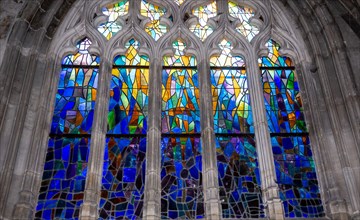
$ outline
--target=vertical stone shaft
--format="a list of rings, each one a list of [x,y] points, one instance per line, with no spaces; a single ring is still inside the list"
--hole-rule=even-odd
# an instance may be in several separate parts
[[[211,89],[210,82],[210,72],[209,59],[206,57],[205,59],[200,61],[198,64],[200,91],[200,105],[201,135],[202,157],[202,166],[203,186],[205,209],[205,213],[206,219],[221,219],[221,212],[219,195],[218,174],[216,159],[216,153],[215,138],[213,122],[213,113]]]
[[[146,152],[146,165],[145,188],[144,204],[143,219],[152,220],[156,219],[160,219],[161,203],[161,183],[160,176],[161,168],[160,163],[161,159],[160,155],[161,135],[161,90],[162,86],[161,85],[162,81],[161,80],[162,63],[159,58],[151,59],[149,75],[149,105],[148,124]]]
[[[254,122],[256,145],[260,169],[263,197],[266,208],[267,214],[270,219],[284,219],[283,207],[279,195],[279,190],[275,181],[276,177],[274,161],[273,157],[271,141],[267,122],[265,106],[262,87],[260,80],[261,73],[257,61],[257,56],[251,53],[248,58],[246,64],[247,68],[250,96],[252,105]]]
[[[93,219],[97,219],[98,213],[98,205],[100,197],[101,182],[103,167],[103,163],[105,142],[105,138],[107,130],[107,120],[103,120],[107,118],[108,110],[109,95],[111,74],[112,66],[111,62],[102,57],[100,65],[100,69],[98,77],[98,88],[96,101],[95,108],[94,119],[92,127],[91,138],[90,152],[88,160],[88,170],[84,195],[84,202],[81,208],[80,213],[80,218],[83,220]]]

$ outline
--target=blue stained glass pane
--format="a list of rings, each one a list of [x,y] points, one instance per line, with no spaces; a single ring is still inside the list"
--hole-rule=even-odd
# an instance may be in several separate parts
[[[97,88],[98,72],[98,65],[99,67],[98,57],[89,54],[87,50],[91,43],[89,39],[86,38],[79,42],[77,46],[79,48],[79,52],[74,55],[69,55],[64,58],[62,70],[59,77],[58,90],[56,96],[54,112],[51,128],[51,134],[90,134],[93,118]],[[80,67],[80,65],[85,65],[91,67]]]
[[[280,196],[283,201],[285,212],[285,217],[307,217],[312,218],[324,216],[324,211],[321,200],[319,187],[316,175],[315,166],[310,148],[309,138],[306,134],[302,136],[290,137],[284,137],[278,136],[272,137],[272,141],[273,149],[276,148],[278,153],[274,155],[277,178],[280,190]],[[293,146],[291,149],[287,149],[284,145],[285,144]]]
[[[57,218],[78,219],[80,206],[83,202],[86,175],[87,171],[87,162],[90,143],[90,139],[86,138],[50,138],[46,158],[44,172],[38,199],[38,204],[36,208],[35,219],[50,219]]]
[[[250,137],[217,137],[216,141],[217,163],[218,164],[220,197],[222,208],[222,214],[223,218],[258,218],[265,217],[264,208],[261,191],[261,182],[259,174],[259,170],[255,145],[255,141]]]
[[[144,138],[132,137],[134,138],[108,138],[107,143],[105,148],[104,165],[101,194],[100,207],[99,214],[101,219],[112,219],[116,218],[127,219],[138,219],[142,217],[143,201],[144,193],[145,169],[146,139]]]
[[[202,180],[201,151],[200,138],[188,137],[162,137],[161,153],[162,157],[161,164],[161,185],[162,189],[161,196],[161,215],[163,219],[175,219],[179,218],[184,219],[191,219],[204,218],[204,205],[202,187]]]

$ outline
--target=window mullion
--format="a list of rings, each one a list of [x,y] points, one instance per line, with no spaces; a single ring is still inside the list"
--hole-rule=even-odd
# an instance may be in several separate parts
[[[202,169],[203,171],[203,189],[205,205],[205,214],[208,219],[221,219],[221,212],[219,195],[218,174],[216,154],[215,137],[213,121],[213,108],[212,103],[213,103],[211,90],[210,79],[210,65],[208,59],[204,59],[198,65],[199,76],[200,84],[200,103],[201,137],[201,141],[203,148],[202,154],[205,155],[202,157],[203,165]]]
[[[107,121],[103,118],[107,118],[108,112],[108,107],[112,64],[105,58],[101,58],[98,83],[98,89],[95,107],[93,126],[91,134],[91,143],[88,164],[88,169],[85,189],[84,196],[84,202],[81,208],[80,213],[81,218],[97,219],[98,215],[98,203],[100,199],[101,179],[102,178],[104,154],[105,139],[107,131]]]
[[[251,104],[252,108],[255,132],[255,137],[261,177],[261,184],[263,192],[263,200],[266,207],[266,215],[272,219],[284,219],[284,213],[282,204],[280,199],[278,186],[275,181],[276,177],[271,141],[266,114],[262,85],[260,79],[261,73],[257,61],[258,60],[255,54],[251,53],[247,61],[248,81],[250,90]]]
[[[162,65],[162,59],[155,58],[150,61],[149,78],[149,98],[148,117],[147,146],[146,163],[145,188],[143,219],[160,219],[161,207],[161,176],[160,178],[161,168],[160,164],[161,160],[160,152],[161,140],[161,100],[161,93],[162,83],[161,79]]]

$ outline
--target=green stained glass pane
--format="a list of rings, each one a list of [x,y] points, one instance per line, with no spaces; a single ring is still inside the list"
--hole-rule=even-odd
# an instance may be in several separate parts
[[[98,31],[105,36],[107,40],[111,39],[114,35],[122,29],[122,27],[119,22],[118,19],[123,16],[125,16],[128,12],[129,7],[129,3],[128,0],[124,0],[115,4],[111,4],[106,7],[105,6],[102,10],[103,14],[107,16],[108,18],[107,22],[103,23],[98,26]]]
[[[142,0],[141,5],[140,14],[150,19],[151,21],[145,25],[145,31],[156,40],[157,40],[167,32],[167,28],[166,25],[160,24],[160,18],[166,13],[165,9],[150,3],[146,0]]]
[[[193,15],[195,15],[198,19],[198,24],[195,24],[191,25],[189,29],[198,37],[202,40],[205,40],[212,32],[213,34],[214,29],[210,26],[208,24],[209,19],[214,18],[217,14],[217,8],[216,3],[214,0],[213,2],[207,5],[203,6],[201,6],[193,10]]]
[[[228,4],[230,17],[231,16],[238,19],[237,24],[236,30],[240,33],[250,41],[259,33],[259,29],[250,23],[250,19],[255,15],[254,11],[250,8],[241,6],[236,3],[230,1]]]

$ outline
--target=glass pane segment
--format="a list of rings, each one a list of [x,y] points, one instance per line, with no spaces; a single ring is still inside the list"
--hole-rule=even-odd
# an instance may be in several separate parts
[[[86,49],[90,46],[91,41],[87,38],[78,43],[79,53],[72,55],[66,56],[63,61],[63,66],[59,76],[58,90],[56,94],[54,113],[51,126],[50,134],[90,134],[93,118],[98,82],[98,69],[99,61],[98,57],[90,55]],[[80,65],[87,65],[86,67],[78,66]]]
[[[162,133],[196,133],[200,132],[200,123],[199,100],[199,93],[198,72],[193,65],[196,65],[195,58],[184,55],[185,44],[180,41],[176,42],[174,42],[175,52],[175,56],[171,57],[164,57],[165,66],[173,67],[171,68],[167,68],[165,67],[162,73]],[[193,67],[195,68],[185,68],[187,67]]]
[[[239,5],[233,2],[229,2],[228,4],[230,17],[231,16],[238,19],[238,24],[236,28],[237,31],[244,36],[250,41],[259,33],[259,29],[256,27],[250,24],[250,19],[255,15],[254,11],[250,8],[242,6]]]
[[[269,128],[271,132],[280,133],[280,132],[291,133],[307,132],[307,130],[303,113],[302,102],[298,84],[294,70],[280,69],[278,70],[262,70],[262,77],[265,106],[267,112]]]
[[[141,5],[140,14],[150,19],[151,21],[152,22],[146,24],[145,31],[156,40],[157,40],[168,31],[166,25],[160,24],[160,17],[162,17],[166,12],[165,8],[160,7],[150,3],[146,0],[142,0]]]
[[[280,48],[280,45],[273,40],[269,40],[266,44],[267,47],[269,51],[269,55],[265,57],[260,58],[259,61],[261,67],[290,67],[294,66],[294,65],[290,58],[284,56],[280,56],[279,52]]]
[[[307,135],[303,135],[304,136],[288,137],[276,136],[272,138],[272,145],[275,162],[277,181],[279,185],[281,201],[283,201],[285,213],[285,217],[302,217],[307,218],[324,217],[324,208],[323,208],[320,196],[320,192],[315,169],[315,163],[312,156],[312,152],[309,139]]]
[[[127,14],[128,14],[129,4],[128,0],[123,0],[115,4],[111,4],[106,7],[102,8],[102,13],[107,16],[108,16],[108,21],[99,25],[98,30],[98,31],[106,37],[106,39],[110,40],[114,35],[122,29],[122,27],[119,22],[118,19],[123,16]]]
[[[115,57],[114,64],[120,67],[112,69],[112,79],[111,84],[108,119],[108,134],[145,134],[147,127],[148,95],[149,70],[148,68],[149,62],[147,57],[138,55],[138,49],[139,45],[137,41],[131,40],[127,45],[128,49],[124,55]]]
[[[217,137],[216,141],[217,161],[219,176],[220,197],[223,214],[222,212],[223,218],[259,218],[265,216],[264,207],[262,200],[261,186],[260,173],[258,165],[255,143],[252,137]]]
[[[217,8],[216,3],[214,0],[213,2],[207,5],[203,6],[201,6],[193,10],[193,15],[195,15],[198,19],[199,23],[197,24],[192,25],[189,29],[198,37],[202,40],[205,40],[212,32],[213,34],[214,29],[210,26],[208,24],[209,19],[215,17],[217,14]]]
[[[219,47],[222,49],[220,56],[215,56],[210,59],[211,67],[211,74],[210,79],[211,79],[213,103],[214,123],[214,127],[215,133],[250,133],[254,132],[253,122],[249,91],[246,72],[244,68],[245,66],[243,59],[238,56],[232,56],[231,51],[232,48],[230,42],[225,40],[220,43]]]
[[[79,215],[80,207],[83,202],[85,182],[87,171],[87,164],[90,142],[90,138],[50,138],[49,140],[44,169],[36,210],[35,218],[46,219],[51,219],[55,218],[60,219],[78,219]]]
[[[99,216],[100,214],[100,219],[138,219],[142,217],[145,180],[145,165],[146,143],[146,139],[135,137],[133,138],[108,138],[106,142],[104,161],[104,166],[102,182],[100,205]]]
[[[202,162],[200,138],[188,137],[162,137],[161,152],[162,157],[161,164],[161,185],[162,189],[161,198],[161,213],[162,219],[191,219],[204,218],[204,205],[202,187]]]

